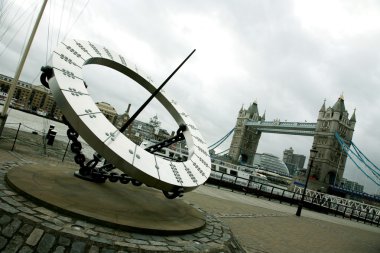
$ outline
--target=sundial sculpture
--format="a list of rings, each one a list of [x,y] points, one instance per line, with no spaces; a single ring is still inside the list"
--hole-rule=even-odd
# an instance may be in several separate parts
[[[157,90],[150,78],[138,69],[123,56],[114,52],[107,48],[87,41],[70,40],[61,43],[53,53],[51,66],[42,68],[41,82],[50,89],[58,106],[64,115],[64,120],[69,127],[67,134],[72,143],[70,148],[75,154],[74,161],[81,166],[76,174],[79,178],[97,182],[103,182],[108,178],[112,183],[119,180],[122,184],[131,181],[134,185],[144,184],[163,191],[166,197],[170,199],[182,196],[184,192],[193,190],[206,181],[211,171],[211,163],[207,146],[195,124],[176,101],[168,98],[164,91],[159,91],[170,78],[191,55],[191,53],[187,58]],[[139,84],[152,94],[151,98],[155,97],[168,111],[180,127],[176,136],[155,146],[144,149],[127,138],[122,132],[126,129],[127,124],[120,130],[110,123],[98,108],[88,92],[86,84],[83,79],[83,71],[82,67],[89,64],[102,65],[121,72]],[[186,140],[189,154],[187,160],[182,162],[167,160],[154,154],[156,150],[183,139]],[[79,134],[97,153],[92,160],[88,161],[81,152],[82,145],[77,139]],[[97,166],[102,156],[109,164],[102,166]],[[111,170],[116,168],[125,173],[120,175]],[[134,119],[132,115],[129,123]]]

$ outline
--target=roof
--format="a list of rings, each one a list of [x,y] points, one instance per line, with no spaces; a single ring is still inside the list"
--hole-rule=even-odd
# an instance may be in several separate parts
[[[334,111],[339,112],[342,114],[342,113],[346,111],[344,103],[344,99],[343,96],[340,96],[338,100],[334,105],[332,108]]]
[[[248,113],[252,115],[256,113],[256,114],[260,114],[258,112],[257,102],[255,102],[257,101],[253,102],[250,106],[247,111],[248,111]]]
[[[355,116],[356,112],[356,109],[354,109],[354,111],[351,117],[350,121],[352,122],[356,122],[356,114]]]

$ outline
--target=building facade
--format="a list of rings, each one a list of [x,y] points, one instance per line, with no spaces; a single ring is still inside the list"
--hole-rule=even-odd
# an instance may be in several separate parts
[[[117,118],[118,115],[117,112],[114,107],[109,104],[110,103],[104,102],[96,102],[96,104],[99,109],[103,114],[111,123],[115,125]]]
[[[298,154],[295,154],[293,149],[291,146],[289,149],[285,149],[283,153],[283,160],[287,167],[290,175],[295,175],[296,171],[304,168],[305,160],[306,160],[306,156]]]
[[[259,169],[268,171],[284,175],[289,175],[289,172],[287,167],[283,161],[279,158],[276,156],[272,154],[265,153],[259,154],[261,153],[256,153],[254,158],[253,165],[258,167]]]
[[[21,81],[19,81],[16,87],[10,106],[14,108],[35,113],[52,118],[57,120],[61,120],[62,115],[61,111],[57,107],[55,101],[49,89],[48,89],[41,85],[34,85]],[[7,94],[11,84],[13,78],[0,74],[0,99],[3,100],[7,97]]]
[[[343,177],[340,183],[340,187],[347,190],[362,193],[364,190],[364,186],[354,181],[351,181]]]

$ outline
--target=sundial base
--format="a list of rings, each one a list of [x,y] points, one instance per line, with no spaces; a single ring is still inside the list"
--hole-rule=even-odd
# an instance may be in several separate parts
[[[75,176],[83,180],[84,180],[96,183],[105,183],[106,180],[101,178],[96,178],[90,175],[83,175],[79,172],[81,171],[76,171],[74,172],[74,176]]]
[[[134,232],[165,235],[188,233],[198,231],[204,227],[206,219],[202,213],[179,199],[171,200],[166,199],[160,191],[145,186],[137,187],[130,184],[126,185],[108,182],[101,184],[86,181],[75,177],[73,168],[63,166],[42,167],[36,164],[28,164],[9,170],[6,177],[9,185],[20,193],[43,205],[62,213],[74,216],[96,223]]]

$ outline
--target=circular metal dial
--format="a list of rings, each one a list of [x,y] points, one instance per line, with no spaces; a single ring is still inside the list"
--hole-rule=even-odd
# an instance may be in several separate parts
[[[90,146],[116,167],[132,177],[149,186],[166,191],[171,191],[179,187],[183,188],[185,192],[192,190],[205,182],[211,173],[211,163],[207,146],[195,124],[179,105],[173,100],[169,99],[162,90],[156,97],[172,116],[178,124],[184,124],[188,127],[184,134],[188,148],[188,160],[183,162],[169,161],[148,152],[131,141],[114,126],[109,121],[99,110],[85,86],[83,78],[83,65],[96,64],[105,66],[125,74],[152,94],[156,89],[151,79],[133,64],[124,57],[102,46],[86,41],[69,40],[61,43],[53,53],[52,64],[54,75],[49,81],[49,85],[56,102],[63,114],[72,126]]]

